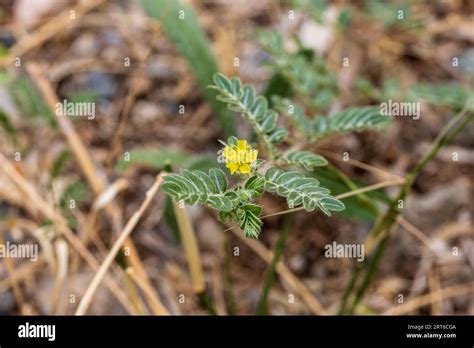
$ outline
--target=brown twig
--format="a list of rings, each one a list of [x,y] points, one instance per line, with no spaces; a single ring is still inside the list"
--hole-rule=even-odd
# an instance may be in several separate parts
[[[319,149],[318,152],[330,158],[347,163],[355,167],[363,169],[374,174],[383,178],[394,180],[394,179],[398,179],[403,180],[403,177],[393,174],[358,160],[350,159],[345,160],[340,158],[340,155],[332,152]]]

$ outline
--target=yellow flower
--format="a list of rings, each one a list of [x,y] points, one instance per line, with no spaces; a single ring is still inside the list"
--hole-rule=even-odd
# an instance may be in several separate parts
[[[226,163],[226,167],[229,169],[231,174],[233,174],[236,172],[244,174],[249,174],[251,171],[251,165],[257,160],[258,151],[248,146],[246,140],[237,140],[237,146],[233,145],[231,146],[226,146],[223,151],[223,155]]]

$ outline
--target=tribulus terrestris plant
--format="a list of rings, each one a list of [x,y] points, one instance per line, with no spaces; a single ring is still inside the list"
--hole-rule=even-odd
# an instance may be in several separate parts
[[[190,205],[202,204],[216,210],[221,221],[229,223],[237,223],[248,238],[258,238],[262,227],[262,207],[257,200],[265,191],[286,198],[289,209],[299,207],[309,212],[320,210],[327,215],[344,210],[344,204],[333,196],[328,188],[321,186],[319,181],[312,174],[313,170],[328,163],[323,156],[304,149],[298,150],[284,149],[289,137],[289,131],[278,125],[278,112],[270,107],[266,97],[257,94],[251,85],[243,85],[238,77],[229,78],[217,72],[213,78],[214,84],[210,87],[218,92],[217,99],[226,104],[230,110],[240,114],[252,128],[258,143],[251,146],[246,140],[231,136],[225,141],[221,141],[223,149],[218,159],[225,164],[230,174],[238,178],[235,185],[231,186],[225,173],[218,167],[210,169],[208,173],[198,170],[184,170],[179,174],[170,174],[165,177],[162,189],[176,201]],[[379,127],[387,123],[387,117],[380,115],[378,108],[368,107],[346,109],[328,117],[319,116],[315,118],[306,117],[301,106],[293,104],[290,100],[280,98],[274,102],[277,109],[295,123],[295,127],[303,132],[310,143],[328,135]]]

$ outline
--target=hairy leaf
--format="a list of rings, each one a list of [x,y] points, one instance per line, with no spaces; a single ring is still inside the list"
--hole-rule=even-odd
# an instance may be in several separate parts
[[[256,174],[247,180],[244,185],[244,189],[250,191],[252,198],[256,198],[262,195],[262,194],[264,190],[265,179],[262,175]]]
[[[209,170],[209,176],[213,182],[219,193],[223,193],[226,191],[227,187],[227,180],[222,170],[215,168],[213,168]]]
[[[341,111],[330,117],[320,117],[316,119],[313,124],[314,138],[316,139],[335,134],[345,133],[355,131],[359,132],[368,129],[374,129],[378,130],[386,125],[390,122],[390,118],[381,114],[379,107],[368,106],[370,107],[352,108]]]
[[[43,120],[47,121],[52,128],[56,129],[56,123],[54,115],[44,100],[34,84],[28,79],[20,76],[14,76],[7,73],[0,73],[0,84],[5,85],[17,105],[24,115],[33,119]]]
[[[239,221],[240,227],[244,232],[247,238],[252,238],[257,239],[261,231],[262,222],[260,217],[262,210],[260,206],[252,204],[247,204],[237,209],[237,216]]]
[[[446,105],[454,108],[461,109],[472,94],[462,86],[458,84],[444,84],[436,85],[425,83],[414,85],[409,91],[409,98],[417,102],[420,99],[424,100],[434,105]]]
[[[251,123],[255,131],[264,143],[270,154],[275,154],[275,149],[274,144],[282,141],[286,135],[286,131],[282,128],[276,127],[278,116],[276,112],[268,107],[268,102],[266,98],[262,96],[257,96],[252,86],[248,85],[243,86],[237,77],[228,78],[222,74],[219,73],[214,75],[214,86],[209,86],[219,92],[217,99],[227,104],[230,110],[242,113],[243,117]]]
[[[291,91],[304,101],[305,105],[309,107],[314,111],[321,111],[329,106],[336,96],[337,90],[337,80],[334,74],[327,69],[325,61],[312,50],[302,47],[295,52],[290,52],[285,50],[281,36],[275,32],[267,32],[265,31],[260,34],[261,43],[263,47],[270,55],[269,64],[274,68],[276,73],[283,77],[291,87]]]
[[[311,172],[314,168],[327,165],[327,160],[323,157],[319,155],[313,153],[309,151],[299,151],[288,154],[287,159],[290,163],[301,165],[305,169]]]
[[[330,191],[323,187],[319,186],[319,181],[314,178],[305,177],[302,173],[294,171],[287,171],[272,167],[267,170],[265,177],[265,190],[286,198],[290,208],[302,205],[306,211],[312,211],[317,207],[327,215],[331,217],[331,211],[341,211],[345,208],[343,203],[330,195]]]
[[[220,169],[214,168],[209,171],[209,174],[199,170],[184,170],[180,174],[169,174],[164,177],[164,182],[161,187],[165,192],[171,196],[177,201],[183,201],[188,204],[192,205],[198,203],[204,204],[215,209],[225,211],[230,211],[235,207],[230,196],[226,194],[227,185],[227,181],[224,174]]]

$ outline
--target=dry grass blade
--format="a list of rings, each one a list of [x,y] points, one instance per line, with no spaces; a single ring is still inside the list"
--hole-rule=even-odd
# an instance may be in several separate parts
[[[96,195],[99,195],[106,190],[106,185],[81,139],[75,130],[71,122],[68,118],[59,116],[54,112],[55,106],[59,101],[50,83],[43,75],[39,66],[32,63],[28,63],[26,68],[39,88],[48,105],[53,112],[61,130],[67,139],[68,143],[80,166],[83,173]],[[141,275],[145,281],[149,282],[148,276],[144,267],[139,257],[135,246],[131,240],[127,239],[124,244],[130,251],[130,255],[129,260],[131,264]],[[106,211],[112,222],[116,235],[122,229],[120,221],[118,221],[119,210],[114,201],[111,201],[106,207]]]
[[[205,291],[205,284],[199,250],[193,226],[189,216],[185,207],[181,208],[178,203],[173,203],[174,210],[180,233],[183,246],[185,252],[190,273],[194,292],[197,294],[201,293]]]
[[[80,23],[80,18],[87,13],[96,8],[105,2],[105,0],[82,0],[72,9],[68,8],[62,12],[53,19],[47,22],[39,28],[32,34],[25,37],[21,40],[12,48],[10,53],[7,57],[0,61],[0,65],[5,67],[11,64],[11,63],[15,57],[19,57],[31,50],[42,45],[42,44],[67,28],[72,28],[76,23]],[[74,19],[70,18],[72,12],[74,15]]]
[[[99,264],[95,258],[83,244],[81,241],[68,226],[64,218],[53,209],[51,207],[21,175],[16,171],[14,166],[6,159],[4,155],[0,153],[0,166],[9,179],[12,181],[19,190],[26,194],[29,199],[29,203],[46,218],[51,220],[62,234],[94,271],[98,271]],[[111,277],[106,277],[105,283],[110,290],[121,304],[131,313],[135,313],[135,311],[129,300],[122,290]]]
[[[93,190],[97,195],[103,192],[105,188],[105,183],[101,178],[84,144],[74,128],[73,124],[68,118],[59,116],[54,110],[59,101],[51,85],[43,75],[41,69],[38,65],[31,63],[27,63],[26,68],[33,80],[37,85],[51,110],[52,110],[56,120],[79,164],[84,175]]]
[[[388,310],[383,313],[385,315],[404,315],[408,314],[421,307],[426,306],[431,304],[435,301],[441,301],[449,298],[471,294],[474,294],[474,283],[467,283],[469,284],[464,284],[453,286],[429,293],[407,301],[404,303]]]
[[[425,235],[422,231],[412,224],[402,216],[398,216],[397,219],[397,223],[410,233],[420,240],[433,254],[436,254],[436,252],[433,248],[433,243],[430,238]]]
[[[39,255],[37,261],[34,263],[29,263],[20,265],[15,273],[11,274],[8,278],[0,280],[0,291],[6,291],[11,288],[14,288],[15,284],[19,284],[25,281],[31,277],[36,273],[38,269],[43,267],[45,263],[45,258],[41,255]]]
[[[162,173],[156,179],[153,185],[146,193],[146,197],[137,211],[132,216],[126,225],[119,237],[115,242],[87,289],[74,315],[83,315],[86,311],[93,299],[93,297],[100,283],[105,276],[109,268],[117,254],[120,250],[124,242],[128,238],[146,209],[147,209],[157,192],[162,182]]]
[[[378,168],[357,160],[351,159],[350,158],[346,160],[341,159],[341,156],[332,152],[327,151],[323,150],[317,150],[322,154],[328,157],[339,161],[346,162],[351,165],[355,167],[363,169],[374,174],[383,178],[394,180],[395,179],[399,179],[403,180],[403,178],[399,176],[380,169]]]
[[[68,272],[69,258],[69,252],[67,243],[62,239],[58,239],[54,244],[56,252],[57,257],[56,268],[56,274],[54,286],[52,293],[52,298],[51,313],[58,314],[59,303],[62,290],[63,290],[65,280],[66,280]]]
[[[140,276],[131,268],[127,268],[126,272],[139,288],[143,291],[147,298],[149,302],[148,303],[151,308],[154,315],[169,315],[170,313],[162,303],[153,288],[149,286],[147,282],[140,278]]]
[[[92,209],[93,210],[97,211],[108,205],[118,194],[120,192],[128,187],[128,181],[122,178],[113,183],[104,191],[97,197],[93,204]]]

